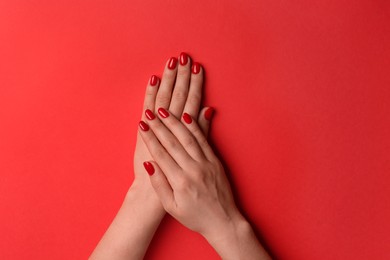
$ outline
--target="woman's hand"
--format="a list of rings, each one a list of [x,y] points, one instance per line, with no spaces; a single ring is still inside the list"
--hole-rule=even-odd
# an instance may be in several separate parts
[[[138,134],[134,160],[135,179],[129,190],[121,207],[112,223],[90,257],[90,259],[143,259],[146,250],[159,224],[165,213],[161,203],[151,185],[148,176],[143,173],[144,170],[142,165],[144,161],[151,160],[152,157],[139,134]],[[205,109],[199,112],[203,80],[203,68],[197,63],[193,63],[191,68],[191,60],[185,53],[181,53],[179,60],[176,58],[171,58],[166,64],[161,82],[156,76],[152,76],[147,86],[144,104],[144,109],[149,109],[154,112],[155,107],[161,107],[172,110],[172,118],[177,115],[179,118],[184,111],[197,118],[204,134],[208,132],[210,110],[206,113]],[[146,116],[144,114],[141,119],[146,120]]]
[[[201,65],[197,62],[191,63],[191,58],[185,53],[181,53],[179,59],[173,57],[168,60],[165,66],[161,81],[156,75],[151,76],[146,88],[145,96],[144,100],[143,111],[147,109],[155,112],[160,107],[170,110],[175,117],[180,118],[183,112],[190,114],[193,118],[197,118],[203,132],[207,136],[209,125],[209,118],[203,116],[206,110],[200,111],[204,73]],[[142,139],[138,133],[134,158],[134,167],[135,179],[133,186],[140,186],[144,192],[152,188],[148,179],[143,173],[144,170],[142,165],[144,161],[152,160],[152,158]],[[142,114],[141,120],[146,120],[145,114]]]
[[[221,163],[214,153],[201,129],[190,114],[184,113],[180,122],[172,113],[163,108],[158,108],[158,117],[150,110],[144,111],[148,122],[141,121],[139,125],[141,136],[155,161],[145,161],[144,166],[150,176],[150,180],[166,211],[188,228],[203,235],[216,250],[223,259],[269,259],[267,254],[258,242],[248,223],[239,212],[235,204],[228,181]]]

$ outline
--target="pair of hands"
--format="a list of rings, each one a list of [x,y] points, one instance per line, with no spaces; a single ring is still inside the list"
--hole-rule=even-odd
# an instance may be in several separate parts
[[[183,52],[178,60],[172,57],[167,63],[161,81],[156,76],[152,76],[147,87],[144,104],[144,112],[140,123],[134,160],[135,170],[135,181],[144,187],[146,192],[151,192],[152,196],[157,196],[165,210],[185,226],[201,234],[211,242],[222,235],[227,226],[234,225],[234,221],[241,217],[235,205],[228,182],[221,164],[208,143],[207,138],[211,116],[213,112],[212,108],[206,107],[200,110],[204,72],[202,66],[195,62],[191,64],[191,58]],[[145,168],[150,176],[150,180],[145,178]],[[154,191],[149,191],[152,186]]]
[[[200,109],[204,70],[199,63],[193,62],[187,54],[182,53],[179,58],[171,58],[166,64],[162,79],[152,75],[146,90],[143,113],[139,127],[134,160],[135,179],[128,192],[122,205],[113,221],[91,255],[89,259],[143,259],[149,244],[166,211],[188,228],[203,235],[223,259],[242,259],[249,260],[270,259],[266,251],[262,248],[249,224],[237,210],[223,167],[207,142],[207,137],[213,108],[207,107]]]

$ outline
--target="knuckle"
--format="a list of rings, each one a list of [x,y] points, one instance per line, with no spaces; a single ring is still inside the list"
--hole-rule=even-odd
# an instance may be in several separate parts
[[[162,95],[158,95],[156,99],[156,100],[160,107],[161,106],[165,106],[170,103],[171,98],[170,96],[165,94],[160,94]]]
[[[193,134],[195,136],[199,139],[203,134],[200,129],[201,128],[195,127],[194,126],[191,130],[191,131]]]
[[[180,121],[176,120],[175,120],[172,118],[167,118],[169,119],[164,121],[164,122],[169,129],[173,129],[178,127],[180,123]]]
[[[164,81],[166,81],[170,82],[170,83],[174,81],[176,77],[176,73],[175,70],[165,69],[163,73],[163,77]]]
[[[185,101],[187,99],[187,95],[188,93],[184,91],[178,91],[180,90],[176,91],[173,94],[173,99],[180,101]]]
[[[181,191],[185,191],[189,189],[191,185],[189,179],[183,176],[179,177],[178,177],[176,181],[177,183],[176,182],[177,189]]]
[[[199,172],[201,173],[195,174],[193,178],[195,183],[197,183],[198,186],[202,186],[206,184],[208,180],[208,178],[203,172]]]
[[[151,88],[147,88],[145,95],[147,98],[155,97],[153,96],[156,94],[155,90]]]
[[[160,159],[160,160],[165,158],[165,152],[164,150],[160,148],[156,148],[153,152],[153,154],[156,159]]]
[[[193,147],[197,145],[196,139],[195,138],[191,136],[187,136],[183,141],[183,143],[184,147],[189,148]]]
[[[207,140],[204,136],[202,136],[199,141],[199,145],[203,148],[207,148],[207,149],[209,148],[209,144]]]
[[[165,145],[171,149],[171,150],[175,150],[178,146],[177,141],[173,139],[167,139],[165,143]]]
[[[196,95],[192,95],[188,97],[187,102],[188,103],[191,105],[198,105],[200,102],[200,96]]]

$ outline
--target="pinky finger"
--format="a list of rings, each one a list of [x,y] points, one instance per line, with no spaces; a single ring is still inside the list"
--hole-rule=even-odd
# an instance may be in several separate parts
[[[198,119],[198,123],[204,135],[207,137],[209,134],[210,123],[214,112],[214,109],[211,107],[205,107],[200,111]]]
[[[168,212],[172,210],[176,204],[175,203],[173,191],[166,177],[156,162],[151,161],[147,161],[143,163],[144,167],[148,174],[149,174],[151,183],[165,210]]]

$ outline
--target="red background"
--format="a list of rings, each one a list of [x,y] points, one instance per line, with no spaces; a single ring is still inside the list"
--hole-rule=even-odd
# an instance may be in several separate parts
[[[132,156],[145,85],[151,74],[160,74],[167,59],[184,51],[203,64],[207,73],[205,102],[217,109],[212,128],[213,142],[227,164],[239,204],[250,220],[267,248],[277,259],[390,259],[390,162],[389,104],[390,96],[390,6],[387,0],[259,1],[109,1],[3,1],[0,7],[0,259],[85,259],[90,254],[115,215],[133,178]],[[216,254],[200,236],[182,227],[169,217],[161,225],[145,259],[217,259]]]

